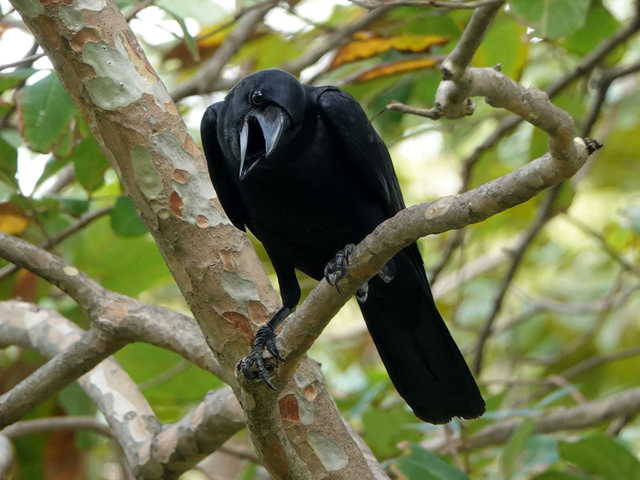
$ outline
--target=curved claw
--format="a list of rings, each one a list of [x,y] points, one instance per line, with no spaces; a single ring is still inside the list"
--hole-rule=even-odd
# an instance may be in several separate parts
[[[342,295],[344,295],[339,286],[339,280],[346,272],[346,270],[349,265],[349,258],[352,254],[356,246],[352,244],[347,244],[343,249],[338,251],[335,257],[327,263],[324,272],[325,279],[330,285],[335,286],[338,292]]]
[[[268,351],[277,359],[282,362],[285,362],[285,359],[281,356],[279,351],[275,343],[275,338],[274,340],[268,341],[265,346]]]
[[[264,359],[263,361],[262,353],[257,354],[257,351],[253,350],[256,352],[256,359],[257,371],[258,375],[267,386],[273,390],[277,390],[275,387],[269,379],[270,375],[264,364]]]
[[[276,336],[272,327],[268,324],[260,328],[257,333],[251,353],[240,362],[240,370],[245,377],[251,380],[259,378],[272,390],[277,390],[270,380],[270,374],[263,357],[263,350],[265,349],[271,353],[277,360],[284,362],[285,360],[280,353],[276,345]],[[255,369],[251,368],[255,365]]]

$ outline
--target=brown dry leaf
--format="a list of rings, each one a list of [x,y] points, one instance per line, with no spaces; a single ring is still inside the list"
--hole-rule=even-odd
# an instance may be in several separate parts
[[[11,203],[0,203],[0,231],[12,235],[19,235],[26,229],[30,221],[22,209],[16,205]]]
[[[405,53],[417,53],[429,51],[433,46],[446,44],[451,38],[435,35],[413,35],[407,34],[390,37],[383,37],[375,35],[367,35],[360,33],[354,36],[355,40],[345,45],[338,50],[329,69],[335,68],[346,63],[371,57],[393,49]]]
[[[421,69],[431,68],[439,64],[439,60],[431,58],[419,58],[415,59],[402,60],[384,63],[360,73],[350,81],[355,82],[360,82],[369,81],[377,78],[384,77]]]

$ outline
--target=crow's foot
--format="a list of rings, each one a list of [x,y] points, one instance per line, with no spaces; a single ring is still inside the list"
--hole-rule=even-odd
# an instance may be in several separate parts
[[[342,294],[338,284],[340,279],[345,275],[349,264],[349,258],[356,246],[352,244],[347,244],[343,249],[338,251],[333,259],[328,262],[324,270],[324,274],[325,278],[330,285],[335,286],[339,293]]]
[[[324,273],[325,278],[330,285],[335,286],[339,293],[343,295],[338,283],[345,274],[349,265],[349,258],[355,249],[355,245],[351,244],[347,244],[342,250],[339,250],[334,258],[328,262],[325,268]],[[368,294],[368,283],[366,283],[360,287],[355,294],[357,300],[361,303],[366,301]]]
[[[259,378],[268,386],[272,389],[277,390],[270,380],[270,374],[264,359],[263,352],[265,349],[278,360],[284,362],[284,358],[280,354],[276,344],[276,335],[273,328],[268,324],[260,328],[257,333],[251,353],[240,362],[239,368],[246,378],[251,380]],[[255,363],[256,369],[251,369]]]

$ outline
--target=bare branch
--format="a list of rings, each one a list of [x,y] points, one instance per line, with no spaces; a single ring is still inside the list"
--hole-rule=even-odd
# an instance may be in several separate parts
[[[43,418],[21,421],[7,427],[3,430],[0,433],[8,438],[13,439],[28,435],[49,432],[55,430],[89,430],[106,437],[115,438],[115,435],[112,429],[102,423],[98,422],[95,418],[88,416],[76,416],[74,417],[57,417]]]
[[[457,81],[467,68],[473,56],[480,45],[494,17],[505,2],[503,1],[491,2],[475,10],[459,41],[454,49],[447,57],[441,65],[441,70],[444,80],[452,80]]]
[[[163,429],[146,401],[135,384],[114,359],[108,358],[77,380],[79,384],[103,413],[124,450],[134,473],[145,472],[145,479],[166,479],[175,478],[223,444],[229,438],[245,426],[245,417],[230,388],[209,392],[203,402],[176,424]],[[84,331],[54,311],[41,309],[23,302],[8,301],[0,303],[0,315],[4,320],[0,325],[0,338],[4,346],[11,344],[35,350],[48,357],[59,358],[69,350],[68,345],[81,336]],[[23,427],[7,427],[10,436]],[[4,397],[0,406],[5,407]],[[72,362],[79,361],[75,357]]]
[[[412,107],[396,101],[393,101],[384,107],[388,110],[401,111],[399,112],[420,116],[434,120],[438,120],[442,116],[438,108],[428,108],[428,109]]]
[[[68,345],[72,345],[58,353],[55,346],[49,346],[52,359],[0,398],[0,425],[5,426],[19,419],[29,411],[58,392],[130,341],[143,341],[172,349],[194,363],[226,380],[226,373],[213,358],[194,320],[161,307],[144,305],[134,300],[107,290],[100,286],[85,274],[58,257],[15,237],[0,232],[0,255],[9,259],[57,284],[60,288],[74,295],[92,318],[93,328],[76,336]],[[14,328],[25,314],[33,316],[33,322],[40,322],[49,318],[27,308],[21,311],[12,305],[0,326],[0,330]],[[1,342],[9,342],[12,337],[7,333],[0,337]],[[29,341],[23,337],[18,343]],[[49,328],[45,321],[43,328]]]
[[[37,60],[45,56],[44,52],[37,54],[31,55],[15,62],[10,63],[6,64],[0,65],[0,71],[10,68],[16,67],[23,68],[31,65]]]
[[[96,42],[70,28],[59,11],[64,5],[57,2],[35,12],[16,2],[16,6],[49,57],[64,85],[100,144],[157,243],[169,268],[187,301],[209,345],[246,412],[250,427],[268,424],[273,414],[269,403],[254,403],[253,398],[266,386],[252,383],[243,388],[234,377],[238,360],[248,353],[258,326],[264,323],[277,308],[277,298],[248,239],[224,217],[207,173],[204,159],[180,118],[177,109],[146,59],[142,50],[116,6],[108,0],[96,10],[80,10],[79,14],[94,26],[101,39]],[[277,405],[287,407],[289,412],[301,402],[315,413],[312,420],[303,423],[299,416],[282,414],[281,421],[288,437],[302,448],[295,453],[302,456],[304,464],[318,472],[331,468],[335,479],[358,478],[369,480],[375,476],[352,434],[347,430],[319,372],[305,359],[300,364],[295,378],[282,393]],[[337,464],[332,458],[327,468],[322,462],[327,460],[313,449],[313,440],[320,445],[337,444],[340,452]],[[281,457],[269,455],[271,444],[258,444],[257,448],[272,474],[282,468],[276,463]],[[121,69],[110,68],[107,61],[113,56],[119,60]],[[276,425],[273,436],[261,435],[265,439],[279,439]],[[71,46],[69,38],[77,40]]]
[[[548,154],[507,175],[461,195],[443,198],[431,203],[417,205],[402,211],[392,218],[384,222],[358,245],[351,262],[350,275],[340,285],[341,291],[347,296],[343,297],[324,280],[313,290],[284,327],[279,336],[288,361],[281,367],[281,375],[286,376],[291,374],[292,359],[299,358],[313,342],[329,320],[355,291],[363,283],[378,271],[400,250],[423,236],[440,233],[481,221],[499,212],[530,199],[542,190],[569,177],[583,164],[587,157],[587,151],[582,141],[576,139],[574,151],[565,160],[556,161]]]
[[[621,416],[636,416],[640,411],[640,387],[604,399],[584,403],[569,409],[556,411],[534,418],[535,428],[535,433],[548,433],[586,428],[597,425],[607,420],[611,420]],[[521,423],[522,419],[509,419],[499,421],[475,434],[460,444],[458,448],[462,451],[471,451],[493,445],[505,443]],[[429,448],[439,450],[442,446],[429,445]]]
[[[81,333],[77,332],[69,341],[73,343],[55,356],[32,374],[0,397],[0,427],[4,427],[20,419],[27,413],[46,400],[60,391],[120,348],[122,344],[111,338],[106,338],[94,329]],[[0,332],[3,332],[2,342],[19,343],[12,342],[4,327],[8,326],[3,322],[0,326]],[[33,317],[38,317],[37,312],[33,312]],[[36,321],[41,321],[43,316],[39,316]]]
[[[482,368],[484,349],[486,343],[493,332],[493,325],[497,317],[501,310],[507,292],[513,280],[526,251],[537,235],[553,216],[552,209],[554,203],[560,191],[560,183],[552,188],[537,212],[536,217],[522,237],[515,249],[511,253],[511,261],[507,272],[503,278],[493,302],[491,310],[480,331],[476,346],[472,369],[475,375],[479,376]]]
[[[551,99],[561,92],[575,80],[588,74],[616,47],[625,41],[640,29],[640,15],[637,10],[634,18],[627,24],[622,27],[611,37],[602,41],[600,45],[588,55],[583,58],[575,68],[557,81],[553,83],[545,90]],[[468,190],[473,167],[483,153],[493,147],[501,138],[520,124],[522,118],[512,116],[504,119],[494,131],[482,144],[478,146],[472,154],[463,161],[461,192]],[[590,129],[596,118],[592,113],[584,123]],[[597,105],[591,110],[597,112],[602,105]],[[636,70],[630,69],[628,73],[632,73]],[[601,97],[600,102],[604,102],[604,96]],[[587,132],[582,135],[587,136]]]

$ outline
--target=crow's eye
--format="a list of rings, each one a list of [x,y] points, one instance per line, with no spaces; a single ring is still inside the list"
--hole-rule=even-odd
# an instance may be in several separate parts
[[[252,105],[257,106],[261,105],[261,104],[263,100],[263,93],[259,90],[252,90],[249,96],[249,100]]]

